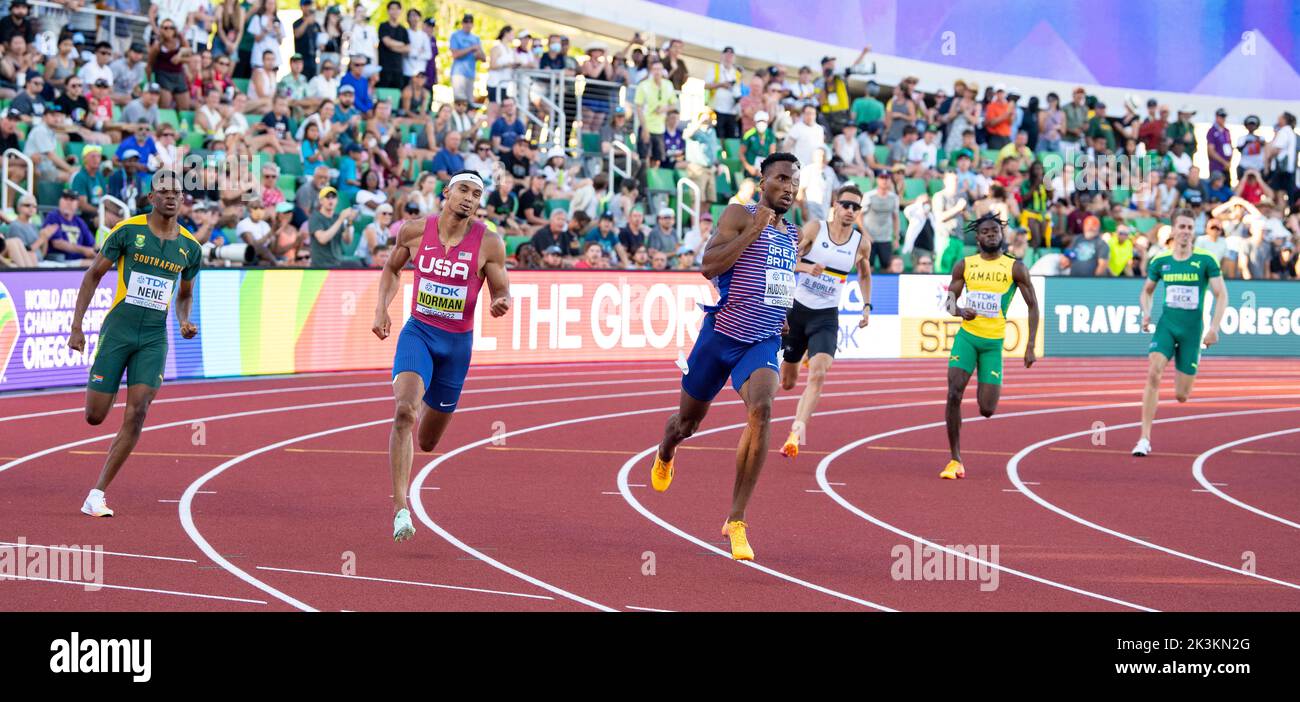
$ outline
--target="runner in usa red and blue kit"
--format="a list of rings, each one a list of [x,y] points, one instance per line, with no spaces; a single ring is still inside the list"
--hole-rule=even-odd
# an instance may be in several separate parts
[[[509,312],[510,298],[504,241],[474,217],[485,186],[475,171],[461,171],[453,176],[444,191],[445,204],[440,216],[408,220],[402,224],[389,260],[381,275],[373,332],[381,339],[389,337],[391,324],[388,309],[401,283],[400,274],[409,261],[415,261],[414,286],[410,318],[399,335],[392,373],[396,407],[389,445],[394,507],[394,541],[404,541],[414,535],[407,499],[413,451],[411,433],[418,423],[418,439],[421,451],[433,451],[454,413],[470,365],[476,304],[483,281],[487,282],[491,298],[490,314],[497,318]]]
[[[674,475],[674,455],[679,444],[695,432],[728,378],[747,408],[748,422],[738,448],[731,510],[723,526],[723,534],[729,536],[734,560],[752,560],[755,554],[747,541],[745,511],[768,451],[768,436],[772,402],[779,385],[779,354],[786,316],[793,304],[799,230],[782,216],[793,206],[799,185],[799,162],[792,154],[777,152],[762,162],[758,205],[730,205],[721,216],[717,232],[705,247],[700,271],[716,285],[720,295],[716,305],[702,307],[707,313],[685,368],[678,412],[670,417],[652,469],[652,484],[656,491],[666,491]]]

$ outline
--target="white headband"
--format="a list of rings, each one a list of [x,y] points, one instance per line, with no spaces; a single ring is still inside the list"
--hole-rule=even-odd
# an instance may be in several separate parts
[[[476,185],[481,189],[485,187],[482,178],[476,173],[461,173],[453,177],[448,184],[447,189],[449,189],[459,182],[469,182]]]

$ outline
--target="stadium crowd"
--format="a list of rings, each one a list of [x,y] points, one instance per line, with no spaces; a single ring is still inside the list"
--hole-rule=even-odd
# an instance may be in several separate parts
[[[792,151],[802,166],[797,222],[827,218],[836,192],[851,182],[863,193],[859,227],[874,241],[872,266],[883,272],[945,272],[973,247],[963,223],[992,211],[1008,222],[1008,250],[1041,275],[1142,276],[1148,259],[1169,246],[1169,215],[1179,207],[1196,211],[1197,245],[1218,257],[1228,277],[1294,279],[1300,236],[1295,115],[1279,114],[1268,141],[1257,135],[1261,117],[1243,116],[1246,135],[1233,142],[1222,108],[1202,141],[1193,126],[1194,111],[1132,96],[1110,107],[1078,87],[1062,95],[1022,96],[1013,88],[957,80],[950,91],[922,92],[915,76],[888,87],[867,79],[869,46],[847,67],[828,55],[814,66],[743,69],[728,46],[703,73],[706,109],[683,115],[680,92],[691,74],[681,41],[648,41],[638,34],[616,49],[599,42],[573,47],[567,38],[506,26],[485,37],[468,13],[452,29],[395,0],[371,17],[365,6],[301,0],[301,15],[286,26],[272,0],[102,0],[96,7],[130,15],[133,21],[82,12],[84,0],[54,0],[35,9],[25,0],[0,1],[0,151],[18,150],[31,161],[7,153],[8,178],[22,185],[32,168],[33,193],[6,190],[0,217],[5,239],[0,264],[17,267],[85,265],[113,224],[143,208],[153,172],[176,167],[188,177],[181,221],[206,245],[212,265],[360,267],[385,263],[391,226],[400,219],[438,213],[441,188],[457,170],[473,169],[488,183],[479,215],[506,238],[512,267],[525,268],[695,270],[715,219],[728,203],[752,203],[763,158],[776,151]],[[571,119],[562,135],[541,101],[536,71],[560,74]],[[680,177],[699,188],[698,221],[678,223],[674,197]],[[609,171],[613,143],[629,146],[630,177]],[[437,85],[450,85],[450,102],[435,102]],[[1208,173],[1192,162],[1204,151]]]

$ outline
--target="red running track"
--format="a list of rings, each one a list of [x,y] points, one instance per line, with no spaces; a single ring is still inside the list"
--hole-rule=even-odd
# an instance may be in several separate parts
[[[770,455],[748,516],[757,562],[733,563],[718,530],[727,510],[743,411],[734,393],[725,389],[698,434],[682,446],[674,487],[664,495],[647,488],[650,453],[676,403],[680,377],[670,362],[474,368],[459,412],[436,454],[415,456],[417,538],[393,544],[386,450],[391,401],[385,372],[168,384],[150,414],[142,440],[108,495],[118,517],[95,520],[77,512],[121,415],[96,428],[83,423],[80,391],[0,396],[0,542],[65,547],[103,546],[103,588],[36,580],[0,580],[0,608],[11,610],[821,610],[1300,610],[1300,551],[1294,548],[1300,521],[1300,403],[1300,369],[1285,361],[1206,357],[1191,403],[1177,405],[1166,387],[1149,459],[1131,458],[1144,374],[1144,359],[1045,359],[1028,371],[1009,362],[999,415],[965,424],[966,481],[938,480],[945,458],[943,362],[926,360],[840,362],[834,367],[800,458],[783,460],[778,453],[801,387],[778,396]],[[943,573],[901,572],[915,551],[925,564],[947,560]],[[965,414],[977,418],[970,390]]]

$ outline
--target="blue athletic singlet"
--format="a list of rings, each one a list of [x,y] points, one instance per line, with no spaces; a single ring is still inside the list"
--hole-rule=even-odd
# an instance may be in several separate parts
[[[755,241],[746,248],[732,268],[720,275],[713,281],[720,294],[718,303],[712,306],[700,305],[706,312],[715,313],[714,327],[717,332],[746,343],[752,343],[780,334],[786,315],[792,306],[796,280],[794,270],[797,259],[798,229],[782,218],[783,230],[769,224]],[[745,205],[751,215],[757,211],[757,205]]]

